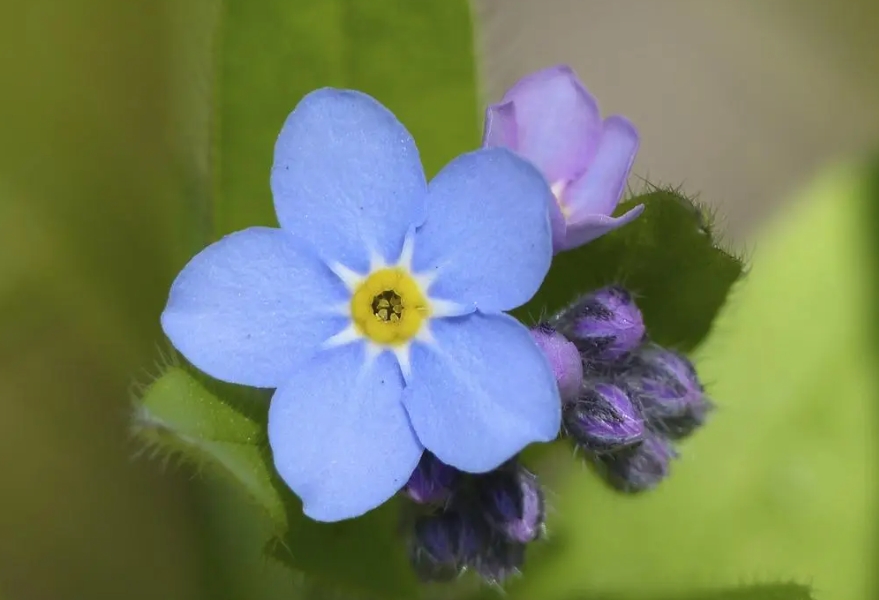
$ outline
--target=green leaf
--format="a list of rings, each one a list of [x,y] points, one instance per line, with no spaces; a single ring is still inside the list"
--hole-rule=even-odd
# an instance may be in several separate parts
[[[176,455],[201,467],[206,466],[217,469],[244,488],[265,512],[280,532],[287,529],[286,512],[281,494],[274,484],[274,470],[267,460],[268,449],[266,435],[266,399],[258,397],[258,392],[217,383],[196,376],[181,366],[171,366],[155,381],[146,388],[135,408],[132,424],[135,434],[144,442],[162,452]]]
[[[732,285],[742,275],[743,265],[738,259],[718,247],[707,214],[678,191],[670,189],[657,189],[626,201],[620,208],[621,213],[643,202],[645,212],[632,223],[579,248],[556,256],[549,274],[538,293],[517,315],[525,321],[556,311],[581,294],[612,283],[621,283],[636,295],[651,337],[659,343],[686,351],[695,347],[707,334],[718,311],[725,301]]]
[[[244,489],[269,519],[274,536],[268,545],[270,555],[296,570],[304,572],[329,587],[379,598],[412,595],[416,585],[399,532],[399,507],[393,501],[359,519],[329,524],[312,521],[303,515],[300,502],[276,475],[266,437],[266,420],[268,401],[265,391],[224,384],[205,377],[190,367],[169,366],[162,375],[146,388],[136,404],[133,421],[134,433],[150,448],[225,476],[228,481]]]
[[[844,168],[820,180],[758,238],[751,272],[738,286],[697,355],[697,367],[719,409],[697,436],[681,445],[681,457],[672,467],[672,476],[655,491],[634,497],[612,493],[584,468],[573,468],[553,488],[555,501],[549,525],[556,556],[532,567],[510,593],[511,598],[560,599],[589,594],[644,598],[671,596],[696,587],[724,587],[755,579],[807,581],[828,598],[854,600],[868,597],[875,516],[871,428],[866,426],[875,412],[875,343],[866,324],[875,310],[871,297],[871,270],[865,225],[875,221],[865,211],[871,201],[861,170]]]
[[[409,598],[416,595],[418,582],[408,560],[401,527],[399,499],[395,499],[357,519],[328,524],[315,522],[302,516],[300,503],[291,494],[289,498],[291,526],[287,534],[272,541],[269,546],[270,555],[281,562],[306,573],[323,586],[361,595],[366,595],[384,600],[388,598]]]
[[[448,0],[441,2],[326,0],[319,2],[311,0],[226,0],[220,28],[219,73],[215,90],[214,237],[252,225],[276,225],[268,179],[275,141],[286,116],[306,93],[325,86],[353,88],[369,93],[390,108],[412,132],[429,175],[454,156],[478,146],[480,115],[477,110],[474,63],[469,6],[465,0]]]

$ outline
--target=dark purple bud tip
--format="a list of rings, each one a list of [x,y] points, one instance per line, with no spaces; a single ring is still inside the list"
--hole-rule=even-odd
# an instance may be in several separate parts
[[[480,478],[476,483],[480,508],[484,514],[483,518],[498,535],[511,542],[527,543],[537,539],[542,533],[545,520],[545,512],[544,495],[536,475],[521,466],[496,472]]]
[[[477,561],[474,566],[481,577],[490,583],[502,584],[513,575],[519,574],[525,560],[525,544],[513,542],[496,537],[489,545],[484,553]]]
[[[434,561],[429,555],[416,551],[411,552],[410,559],[410,563],[417,577],[424,582],[448,582],[458,577],[462,572],[463,568],[457,564],[451,563],[439,563]]]
[[[576,398],[583,380],[583,368],[580,353],[576,346],[563,335],[557,332],[548,325],[541,325],[531,330],[532,337],[547,358],[551,367],[557,383],[562,401],[566,402]]]
[[[657,434],[647,434],[641,444],[612,454],[602,455],[596,458],[597,465],[608,483],[618,490],[629,493],[635,493],[645,491],[656,487],[664,478],[668,476],[671,462],[677,455],[670,441]]]
[[[628,291],[619,286],[609,286],[583,296],[558,317],[560,329],[580,350],[585,360],[595,362],[615,362],[625,357],[643,342],[646,333],[642,315]]]
[[[431,453],[425,451],[419,463],[402,490],[404,494],[417,503],[422,504],[438,504],[445,503],[451,496],[460,478],[461,474],[458,470],[442,462]]]
[[[578,400],[566,406],[563,415],[565,431],[584,449],[593,453],[608,453],[636,445],[641,442],[645,434],[645,425],[637,407],[622,388],[609,383],[595,383],[584,387]]]
[[[650,343],[639,350],[633,358],[630,368],[621,375],[623,384],[639,405],[650,427],[673,439],[681,439],[691,434],[704,423],[713,406],[704,393],[704,389],[691,362],[681,354]]]
[[[475,521],[455,511],[446,511],[421,517],[415,522],[413,542],[411,548],[411,557],[413,566],[420,577],[427,580],[438,580],[447,579],[461,572],[464,567],[473,563],[484,553],[489,541],[489,531]]]

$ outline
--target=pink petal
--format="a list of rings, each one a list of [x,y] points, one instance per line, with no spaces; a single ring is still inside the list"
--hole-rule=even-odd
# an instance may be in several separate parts
[[[569,222],[562,250],[569,250],[579,247],[631,222],[639,216],[644,210],[643,203],[630,210],[623,215],[615,218],[603,215],[589,215],[574,223]]]
[[[564,196],[564,202],[569,215],[569,224],[590,215],[608,215],[612,214],[622,195],[632,165],[639,147],[639,134],[630,121],[620,116],[611,116],[604,121],[600,143],[596,154],[586,173],[568,187]]]
[[[521,79],[504,95],[503,102],[514,102],[517,128],[517,145],[515,150],[538,167],[550,184],[574,179],[586,170],[596,151],[601,135],[601,121],[597,102],[581,83],[574,72],[568,66],[557,66],[536,72]]]

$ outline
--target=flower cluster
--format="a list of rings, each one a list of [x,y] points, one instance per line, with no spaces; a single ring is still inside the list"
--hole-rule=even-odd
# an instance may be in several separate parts
[[[690,435],[703,424],[712,406],[692,364],[683,355],[648,341],[643,318],[630,293],[620,286],[610,286],[585,295],[535,330],[542,336],[553,336],[557,346],[569,344],[569,354],[578,353],[580,362],[574,365],[568,356],[557,352],[547,353],[557,375],[562,394],[564,432],[598,469],[607,482],[621,491],[638,492],[653,488],[668,475],[671,460],[677,456],[673,443]],[[581,381],[579,389],[572,391],[569,381]]]
[[[568,67],[553,67],[526,77],[487,110],[482,148],[455,158],[428,183],[413,138],[396,117],[374,99],[357,91],[322,89],[305,96],[285,121],[276,143],[270,181],[279,228],[254,227],[228,235],[197,254],[175,279],[160,323],[173,344],[195,367],[224,382],[275,389],[268,411],[268,438],[277,474],[302,501],[304,514],[320,522],[355,518],[401,493],[420,509],[410,533],[413,565],[425,579],[443,579],[470,569],[498,583],[520,568],[527,545],[542,536],[545,514],[544,495],[536,476],[519,463],[518,455],[528,444],[553,441],[562,430],[594,461],[608,482],[630,492],[652,487],[667,473],[673,441],[688,435],[703,422],[710,405],[687,359],[647,342],[642,317],[627,291],[614,286],[591,293],[543,324],[530,330],[506,313],[526,303],[540,288],[555,254],[584,244],[638,218],[643,205],[613,217],[639,145],[638,132],[623,116],[601,117],[595,100]]]

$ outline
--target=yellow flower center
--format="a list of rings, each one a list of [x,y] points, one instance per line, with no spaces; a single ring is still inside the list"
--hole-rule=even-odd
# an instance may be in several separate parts
[[[423,322],[431,315],[430,305],[415,279],[405,270],[400,268],[383,268],[373,272],[356,288],[351,300],[351,318],[358,332],[377,344],[394,346],[404,344],[417,334]]]

